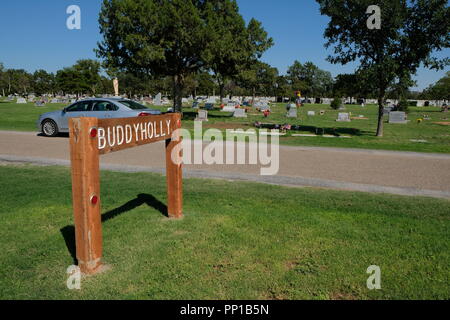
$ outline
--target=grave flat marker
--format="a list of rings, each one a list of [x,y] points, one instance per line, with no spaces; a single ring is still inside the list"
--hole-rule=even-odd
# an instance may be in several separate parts
[[[246,109],[236,108],[234,112],[233,117],[238,118],[247,118],[247,114],[246,114],[245,110]]]
[[[338,119],[335,121],[340,122],[351,122],[349,113],[338,113]]]

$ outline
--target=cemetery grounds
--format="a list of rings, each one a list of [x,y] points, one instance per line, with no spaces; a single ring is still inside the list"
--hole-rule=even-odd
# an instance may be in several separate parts
[[[68,290],[66,269],[74,263],[74,236],[70,168],[1,164],[0,169],[0,291],[0,299],[450,299],[450,233],[449,200],[305,188],[292,188],[254,183],[196,179],[184,179],[184,219],[171,221],[165,217],[166,189],[165,178],[158,174],[144,173],[122,173],[107,171],[101,172],[102,219],[104,246],[104,262],[111,267],[109,271],[82,280],[82,290]],[[314,128],[320,127],[333,128],[353,138],[281,137],[282,144],[365,148],[449,153],[449,127],[431,124],[445,116],[434,108],[411,108],[409,115],[410,123],[405,125],[385,125],[385,139],[374,138],[376,107],[347,106],[347,111],[335,111],[324,105],[307,105],[299,110],[299,119],[285,119],[285,103],[272,107],[273,114],[266,120],[259,113],[240,120],[219,111],[209,112],[206,127],[249,129],[253,121],[300,124]],[[37,108],[32,104],[20,105],[0,102],[0,129],[34,131],[37,115],[50,110],[61,109],[63,105],[51,104]],[[366,285],[369,265],[381,266],[381,290],[369,290]],[[355,120],[349,123],[336,123],[337,112],[368,115],[369,120]],[[184,126],[192,130],[196,110],[186,109]],[[418,124],[413,120],[427,113],[432,119]],[[316,110],[316,116],[309,118],[305,115],[308,110]],[[411,143],[409,139],[424,139],[429,143]],[[317,115],[321,109],[327,110],[325,116]]]
[[[358,105],[346,105],[344,110],[332,110],[329,105],[307,104],[298,109],[298,118],[287,118],[286,103],[271,104],[272,112],[268,118],[264,118],[263,114],[254,109],[248,113],[248,118],[234,118],[231,112],[221,112],[217,104],[215,110],[208,112],[208,122],[203,122],[203,129],[216,128],[224,131],[228,129],[255,129],[254,123],[258,121],[263,123],[301,125],[301,131],[288,131],[285,136],[280,137],[280,145],[294,145],[374,149],[423,152],[450,153],[450,113],[442,113],[438,107],[409,107],[408,124],[391,124],[387,123],[389,117],[385,115],[384,136],[380,138],[375,136],[377,121],[378,107],[374,105],[369,105],[364,108]],[[43,107],[35,107],[33,103],[21,104],[0,101],[0,130],[31,131],[36,131],[35,123],[40,113],[62,109],[65,105],[59,104],[48,104]],[[194,120],[197,115],[197,110],[190,108],[186,105],[183,109],[183,128],[189,129],[193,137]],[[351,112],[352,122],[336,122],[339,112]],[[169,106],[157,107],[147,105],[165,112]],[[314,137],[304,136],[292,136],[292,134],[318,135]],[[307,111],[314,111],[316,116],[308,116]],[[320,115],[321,110],[325,111],[325,115]],[[424,119],[419,124],[417,119]]]

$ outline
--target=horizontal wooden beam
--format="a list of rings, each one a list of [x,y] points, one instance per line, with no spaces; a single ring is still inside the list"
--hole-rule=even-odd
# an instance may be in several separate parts
[[[170,114],[146,116],[133,118],[125,118],[103,119],[98,119],[98,148],[100,154],[105,154],[120,151],[125,149],[147,144],[170,139],[172,134],[178,127],[177,121],[179,120],[179,115],[170,112]]]

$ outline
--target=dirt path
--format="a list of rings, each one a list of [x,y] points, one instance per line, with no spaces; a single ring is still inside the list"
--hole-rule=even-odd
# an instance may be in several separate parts
[[[185,165],[185,176],[228,179],[233,180],[246,180],[285,185],[325,187],[330,188],[411,195],[423,195],[450,198],[450,155],[349,149],[309,147],[298,147],[280,146],[280,167],[277,176],[260,176],[260,165]],[[39,136],[35,133],[23,132],[0,131],[0,161],[69,165],[69,141],[67,137],[49,138]],[[162,142],[106,155],[101,157],[102,168],[117,170],[164,172],[165,162]]]

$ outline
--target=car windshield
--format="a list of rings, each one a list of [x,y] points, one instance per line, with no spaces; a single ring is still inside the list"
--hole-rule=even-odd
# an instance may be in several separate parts
[[[136,102],[129,100],[121,100],[123,101],[118,101],[122,104],[134,110],[139,110],[146,109],[148,108]]]

